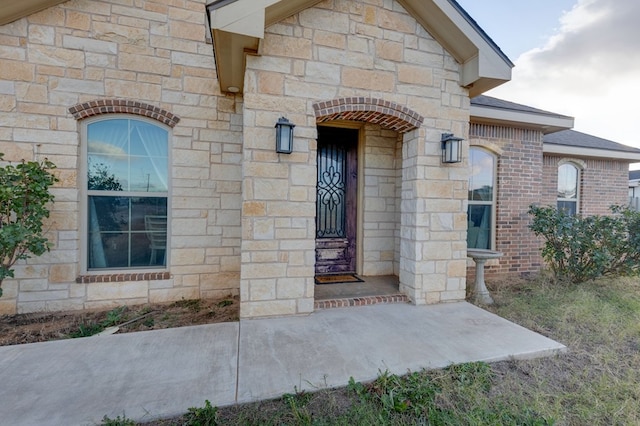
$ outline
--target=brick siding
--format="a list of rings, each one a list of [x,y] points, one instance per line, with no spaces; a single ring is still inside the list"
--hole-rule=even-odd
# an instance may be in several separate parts
[[[539,271],[541,264],[538,242],[528,228],[530,219],[527,213],[529,205],[540,202],[542,194],[542,133],[530,130],[474,123],[470,127],[470,145],[487,148],[497,154],[497,197],[495,225],[496,229],[495,249],[505,254],[500,260],[488,262],[487,275],[498,273],[517,274],[525,274]]]
[[[610,213],[609,206],[613,204],[627,205],[628,164],[623,161],[542,155],[542,133],[526,129],[477,123],[470,123],[470,144],[493,151],[498,160],[497,175],[496,236],[495,249],[504,253],[504,257],[487,263],[486,276],[507,274],[526,275],[539,272],[544,265],[540,253],[542,242],[534,236],[527,226],[532,222],[527,212],[531,204],[556,206],[557,197],[557,179],[558,167],[561,162],[569,161],[581,168],[580,181],[579,212],[584,215],[603,214]],[[467,278],[471,279],[475,270],[474,262],[469,261]]]
[[[609,208],[612,205],[628,205],[628,163],[621,161],[573,157],[544,155],[544,204],[555,205],[557,193],[557,170],[560,163],[566,161],[575,163],[580,170],[579,195],[579,213],[583,215],[604,215],[612,213]]]

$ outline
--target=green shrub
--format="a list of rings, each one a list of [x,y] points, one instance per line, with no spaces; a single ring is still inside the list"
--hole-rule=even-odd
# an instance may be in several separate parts
[[[607,275],[617,276],[626,275],[636,275],[640,270],[640,213],[621,206],[611,206],[612,215],[599,215],[587,216],[571,215],[564,211],[551,207],[530,206],[529,213],[533,218],[530,228],[536,235],[544,237],[544,245],[542,249],[542,256],[549,266],[557,279],[577,283]]]
[[[49,217],[49,209],[45,206],[55,198],[49,191],[50,186],[58,180],[48,171],[56,167],[49,160],[41,162],[22,162],[16,165],[8,164],[0,167],[0,298],[2,294],[1,284],[5,278],[14,276],[13,266],[19,260],[26,259],[34,255],[39,256],[50,249],[50,243],[43,235],[43,220]],[[0,152],[0,162],[4,156]]]
[[[193,407],[189,408],[187,413],[183,417],[185,426],[217,426],[218,422],[218,408],[211,405],[210,401],[205,400],[205,407]]]

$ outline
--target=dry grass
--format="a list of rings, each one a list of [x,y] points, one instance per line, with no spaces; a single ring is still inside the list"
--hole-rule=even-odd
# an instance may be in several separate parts
[[[347,388],[323,390],[313,393],[286,395],[277,400],[220,408],[217,413],[217,425],[407,425],[631,425],[640,424],[640,278],[605,279],[578,285],[559,285],[543,278],[529,281],[521,280],[494,283],[489,286],[497,303],[488,309],[508,319],[565,344],[570,349],[567,353],[548,358],[525,361],[508,361],[491,364],[473,363],[437,370],[419,372],[400,377],[383,374],[372,384],[351,383]],[[182,425],[182,417],[150,423],[155,426]]]

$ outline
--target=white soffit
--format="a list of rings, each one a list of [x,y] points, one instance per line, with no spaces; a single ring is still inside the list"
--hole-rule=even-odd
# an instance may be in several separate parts
[[[635,153],[629,152],[590,148],[544,143],[543,146],[543,153],[548,154],[570,156],[587,157],[609,159],[613,159],[632,163],[640,161],[640,153]]]
[[[65,2],[67,0],[0,0],[0,25],[4,25],[52,6]]]
[[[237,0],[227,3],[220,7],[210,10],[210,21],[211,29],[236,34],[260,38],[264,38],[265,20],[265,9],[272,4],[280,0]]]
[[[557,115],[538,114],[530,112],[491,107],[471,104],[470,113],[471,121],[493,124],[511,125],[519,127],[540,130],[545,134],[557,132],[557,131],[571,129],[574,124],[574,118]]]

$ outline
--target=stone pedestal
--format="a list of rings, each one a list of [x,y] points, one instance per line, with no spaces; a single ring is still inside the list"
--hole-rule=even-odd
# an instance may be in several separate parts
[[[471,298],[473,302],[477,302],[489,305],[495,303],[486,287],[484,279],[484,267],[487,260],[499,258],[503,256],[503,253],[495,251],[483,249],[467,249],[467,256],[472,258],[476,265],[476,272],[473,293]]]

